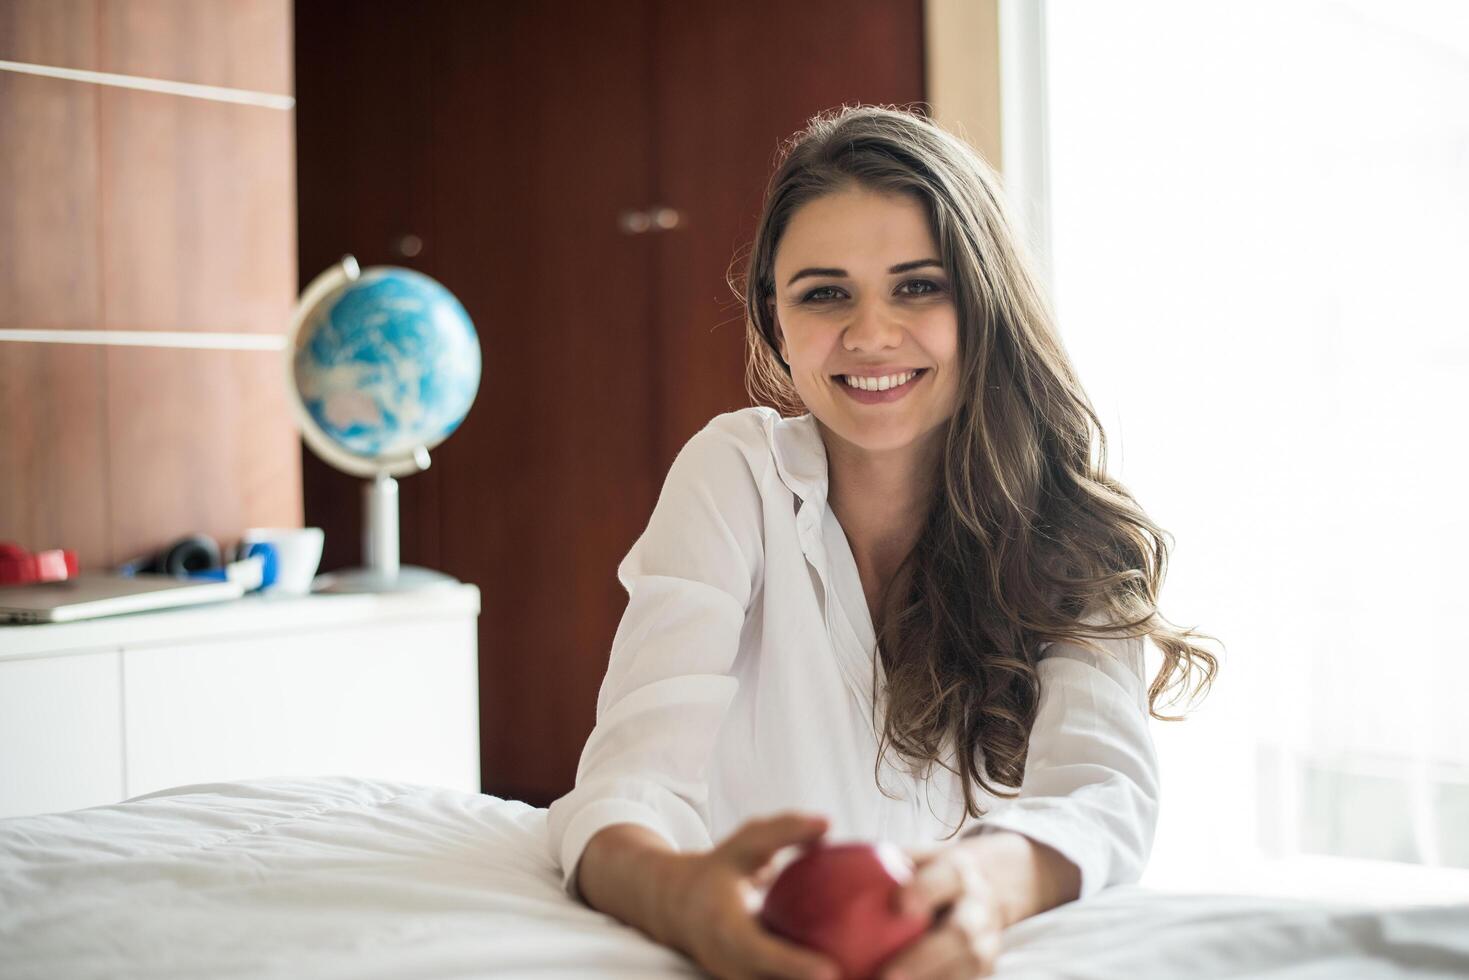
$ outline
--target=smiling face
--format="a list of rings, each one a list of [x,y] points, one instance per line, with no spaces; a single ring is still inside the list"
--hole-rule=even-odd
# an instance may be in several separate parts
[[[957,401],[958,311],[922,202],[913,196],[852,188],[813,199],[791,215],[774,257],[774,306],[778,343],[800,399],[823,426],[861,451],[882,452],[919,446],[953,415]],[[866,392],[853,390],[847,377],[890,378],[875,385],[888,391]],[[916,369],[920,373],[902,385],[896,384]]]

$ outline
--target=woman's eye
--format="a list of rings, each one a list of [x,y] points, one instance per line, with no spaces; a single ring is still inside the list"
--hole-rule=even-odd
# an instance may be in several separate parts
[[[820,302],[824,300],[823,294],[830,293],[835,291],[835,287],[827,286],[819,287],[808,292],[803,298],[803,302]]]
[[[899,286],[899,291],[904,292],[906,286],[923,287],[912,291],[907,291],[907,295],[924,295],[943,291],[942,288],[932,281],[922,279],[906,281]]]
[[[926,296],[943,292],[943,287],[933,281],[924,279],[906,280],[898,286],[895,292],[900,295],[913,296]],[[824,286],[809,290],[802,298],[802,302],[823,305],[843,298],[841,291],[838,287]]]

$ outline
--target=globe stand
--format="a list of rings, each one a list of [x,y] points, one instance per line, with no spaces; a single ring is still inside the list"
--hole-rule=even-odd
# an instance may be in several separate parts
[[[460,584],[456,578],[440,572],[416,566],[401,566],[399,560],[399,522],[398,487],[396,479],[384,473],[380,473],[363,487],[363,555],[366,566],[318,576],[313,586],[315,592],[338,593],[401,592]]]

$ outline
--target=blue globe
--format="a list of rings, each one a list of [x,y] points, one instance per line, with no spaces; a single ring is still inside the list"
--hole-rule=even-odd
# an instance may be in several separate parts
[[[421,449],[434,448],[461,424],[476,396],[481,374],[481,352],[474,326],[460,302],[438,282],[418,272],[398,267],[373,267],[359,273],[350,258],[318,279],[304,296],[297,320],[291,376],[305,417],[301,420],[319,453],[322,439],[347,456],[323,452],[334,465],[361,473],[399,469]]]

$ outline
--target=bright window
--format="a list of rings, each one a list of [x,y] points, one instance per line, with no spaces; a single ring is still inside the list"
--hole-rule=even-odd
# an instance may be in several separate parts
[[[1218,636],[1226,646],[1215,691],[1183,724],[1153,723],[1164,768],[1164,809],[1147,884],[1202,888],[1259,885],[1267,867],[1283,892],[1308,890],[1288,869],[1338,868],[1369,897],[1408,900],[1468,888],[1469,793],[1469,313],[1469,5],[1455,0],[1265,0],[1220,2],[1045,0],[1032,51],[1005,50],[1040,66],[1037,118],[1006,123],[1007,142],[1021,125],[1042,125],[1044,154],[1016,184],[1047,191],[1048,226],[1030,229],[1047,261],[1060,331],[1112,440],[1108,467],[1175,538],[1161,611],[1172,621]],[[1332,878],[1315,887],[1340,894]]]

